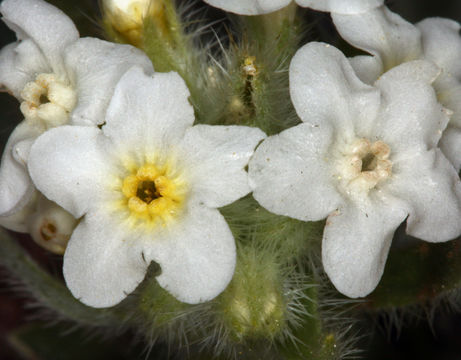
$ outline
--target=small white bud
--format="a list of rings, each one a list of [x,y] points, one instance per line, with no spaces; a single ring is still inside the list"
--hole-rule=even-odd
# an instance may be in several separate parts
[[[37,209],[34,214],[30,217],[28,224],[29,232],[35,242],[45,249],[57,254],[63,254],[72,233],[77,224],[77,220],[60,206],[42,196],[40,196],[37,203]]]

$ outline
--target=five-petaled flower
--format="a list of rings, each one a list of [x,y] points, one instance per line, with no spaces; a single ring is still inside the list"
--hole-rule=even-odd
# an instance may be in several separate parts
[[[52,129],[39,137],[31,148],[29,166],[31,176],[38,189],[76,217],[84,217],[73,233],[64,256],[64,277],[71,292],[84,303],[96,307],[105,307],[117,304],[141,282],[151,261],[158,262],[162,272],[157,278],[159,284],[184,303],[197,303],[211,299],[224,290],[232,277],[236,259],[236,251],[233,236],[224,218],[217,208],[231,203],[250,192],[247,173],[244,169],[255,147],[265,136],[260,129],[241,126],[224,126],[192,125],[194,121],[193,109],[188,100],[189,93],[183,80],[175,73],[147,75],[138,67],[134,67],[125,74],[117,85],[102,127],[64,126]]]
[[[438,242],[449,240],[461,234],[461,183],[454,168],[437,147],[442,132],[446,127],[450,113],[438,103],[431,84],[440,71],[433,63],[420,60],[405,63],[388,71],[377,80],[374,87],[365,84],[357,76],[345,56],[334,47],[320,43],[310,43],[299,50],[293,59],[290,68],[290,90],[293,103],[303,123],[266,139],[257,149],[249,165],[250,183],[254,190],[254,198],[269,211],[305,221],[315,221],[327,218],[323,236],[322,255],[324,269],[338,290],[351,297],[365,296],[375,288],[382,274],[394,231],[403,221],[407,220],[407,233],[427,241]]]
[[[95,126],[103,122],[104,112],[112,95],[115,85],[122,75],[133,65],[139,65],[149,72],[153,72],[152,64],[145,54],[133,47],[111,43],[94,38],[79,38],[79,33],[70,19],[57,8],[41,0],[4,0],[0,6],[4,21],[17,35],[19,41],[8,45],[0,51],[0,85],[15,96],[21,103],[20,107],[25,119],[13,131],[4,150],[0,170],[0,224],[18,231],[27,231],[25,220],[30,214],[24,209],[35,208],[28,203],[33,199],[35,190],[27,171],[27,163],[30,148],[37,136],[51,128],[67,124]]]

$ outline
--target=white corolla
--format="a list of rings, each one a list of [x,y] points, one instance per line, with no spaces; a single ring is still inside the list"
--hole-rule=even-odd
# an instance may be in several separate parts
[[[356,47],[369,52],[372,56],[359,56],[351,59],[351,63],[361,79],[371,85],[386,71],[402,63],[418,59],[424,59],[434,62],[441,70],[441,74],[433,84],[439,101],[447,108],[454,112],[440,142],[440,148],[458,171],[461,167],[461,38],[459,34],[460,24],[452,20],[443,18],[428,18],[414,25],[406,21],[386,7],[382,6],[360,14],[332,14],[333,20],[339,32],[344,39]]]
[[[70,19],[58,9],[41,0],[3,0],[0,6],[3,21],[17,34],[18,41],[3,48],[0,53],[0,86],[16,97],[21,103],[20,107],[25,119],[13,131],[4,150],[0,170],[0,223],[13,229],[26,231],[26,226],[21,225],[25,217],[18,214],[26,208],[35,190],[30,180],[26,166],[30,148],[36,137],[51,128],[67,124],[74,124],[96,126],[104,121],[104,112],[112,95],[115,85],[122,75],[133,65],[139,65],[149,72],[154,72],[148,57],[132,46],[114,44],[93,38],[79,38],[79,33]]]
[[[31,148],[29,166],[32,179],[40,191],[78,218],[84,216],[72,235],[64,256],[64,274],[66,282],[74,296],[90,306],[105,307],[117,304],[136,288],[143,279],[148,266],[153,260],[161,266],[161,274],[157,277],[158,283],[182,302],[197,303],[211,299],[224,290],[232,277],[236,259],[236,251],[233,236],[224,218],[216,208],[229,204],[250,192],[247,173],[244,169],[256,146],[265,136],[260,129],[241,126],[222,126],[192,125],[194,121],[193,109],[188,100],[189,93],[183,80],[175,73],[147,75],[138,66],[128,71],[117,85],[102,127],[64,126],[52,129],[40,136]]]
[[[208,4],[221,9],[238,14],[245,15],[257,15],[264,14],[279,10],[293,2],[290,0],[203,0]],[[319,11],[332,12],[336,12],[346,14],[353,14],[360,13],[379,6],[383,4],[384,0],[295,0],[299,6],[306,7]]]
[[[269,211],[305,221],[315,221],[327,218],[323,236],[322,255],[324,269],[339,292],[351,297],[365,296],[375,288],[381,277],[394,232],[402,222],[407,221],[406,233],[431,242],[447,241],[461,234],[461,184],[455,169],[436,146],[447,124],[450,112],[439,105],[431,84],[439,73],[439,68],[430,62],[422,61],[409,62],[394,68],[382,75],[373,87],[362,82],[357,76],[345,56],[334,47],[321,43],[310,43],[297,52],[290,66],[290,93],[296,110],[303,123],[266,139],[257,149],[249,165],[250,183],[254,190],[254,198]]]

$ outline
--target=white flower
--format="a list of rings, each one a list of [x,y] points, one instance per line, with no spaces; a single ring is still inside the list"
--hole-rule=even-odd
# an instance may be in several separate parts
[[[21,103],[20,107],[25,119],[11,134],[3,154],[0,170],[0,215],[9,216],[19,212],[27,204],[35,190],[30,180],[26,167],[30,147],[37,136],[51,128],[65,124],[95,125],[103,123],[104,112],[111,97],[115,85],[125,71],[134,65],[138,64],[148,71],[153,71],[150,61],[142,52],[130,46],[113,44],[94,38],[79,38],[78,32],[71,20],[58,9],[41,0],[4,0],[0,6],[4,22],[16,32],[19,41],[4,47],[0,53],[0,85],[14,95]]]
[[[453,111],[453,115],[441,139],[440,144],[441,149],[458,171],[461,167],[461,38],[459,34],[460,25],[452,20],[440,18],[428,18],[415,25],[409,23],[383,6],[364,13],[347,15],[341,14],[331,14],[338,31],[344,39],[353,45],[372,54],[373,56],[359,56],[350,60],[360,78],[370,85],[386,71],[405,62],[418,59],[425,59],[433,62],[442,69],[442,73],[433,84],[440,102],[447,108]]]
[[[266,139],[257,149],[249,165],[250,184],[254,189],[254,197],[265,208],[275,213],[306,221],[315,221],[327,218],[323,236],[322,255],[325,270],[338,290],[351,297],[365,296],[375,288],[381,276],[395,229],[407,218],[407,233],[430,242],[446,241],[461,234],[461,183],[453,167],[436,146],[448,120],[447,113],[438,102],[430,84],[438,74],[438,68],[430,62],[421,61],[409,62],[384,73],[373,88],[359,80],[344,55],[338,50],[326,44],[310,43],[299,50],[293,59],[290,69],[290,89],[293,103],[303,123]]]
[[[188,101],[189,93],[183,81],[176,73],[145,75],[138,66],[127,72],[118,83],[108,109],[102,129],[92,127],[64,126],[53,129],[40,136],[32,146],[29,163],[31,176],[38,189],[76,217],[85,216],[73,233],[64,256],[64,275],[68,286],[74,295],[84,303],[96,307],[106,307],[116,304],[132,292],[142,280],[151,261],[156,261],[161,267],[161,273],[157,278],[159,284],[184,303],[197,303],[211,299],[223,291],[232,277],[235,264],[236,252],[233,236],[218,208],[231,203],[250,192],[245,167],[256,145],[265,135],[259,129],[240,126],[220,126],[192,125],[194,120],[193,110]]]
[[[221,9],[238,14],[245,15],[255,15],[264,14],[279,10],[284,7],[290,4],[293,0],[203,0],[208,4]],[[353,14],[360,13],[379,6],[383,4],[384,0],[295,0],[299,6],[306,7],[319,11],[332,12],[336,12],[346,14]]]

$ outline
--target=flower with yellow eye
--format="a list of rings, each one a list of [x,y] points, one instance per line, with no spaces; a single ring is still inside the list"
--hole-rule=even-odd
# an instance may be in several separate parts
[[[142,280],[151,261],[157,262],[162,269],[156,281],[177,298],[186,303],[198,303],[212,299],[225,289],[232,277],[236,258],[234,239],[229,227],[217,208],[229,204],[251,192],[245,168],[256,146],[265,136],[260,129],[241,126],[222,126],[192,125],[194,121],[193,109],[188,100],[189,93],[183,80],[175,73],[147,75],[138,67],[134,67],[123,76],[116,88],[105,117],[105,125],[100,129],[94,127],[64,126],[52,129],[38,138],[31,149],[29,164],[30,175],[38,189],[76,217],[83,217],[70,240],[64,256],[64,277],[72,293],[85,304],[96,307],[114,306],[131,293]]]
[[[6,218],[20,213],[32,198],[35,190],[27,172],[27,164],[30,147],[37,136],[52,128],[66,124],[95,126],[102,123],[105,110],[113,93],[115,85],[123,74],[134,65],[142,66],[147,72],[153,72],[152,64],[144,53],[131,46],[115,44],[93,38],[79,38],[79,34],[71,19],[58,9],[42,0],[3,0],[0,6],[3,21],[16,33],[19,41],[5,46],[0,53],[0,86],[16,97],[21,104],[20,109],[25,119],[12,133],[4,150],[0,168],[0,216]],[[18,225],[25,219],[15,216]],[[0,218],[0,223],[7,224],[4,220]],[[11,223],[10,229],[16,225]]]

